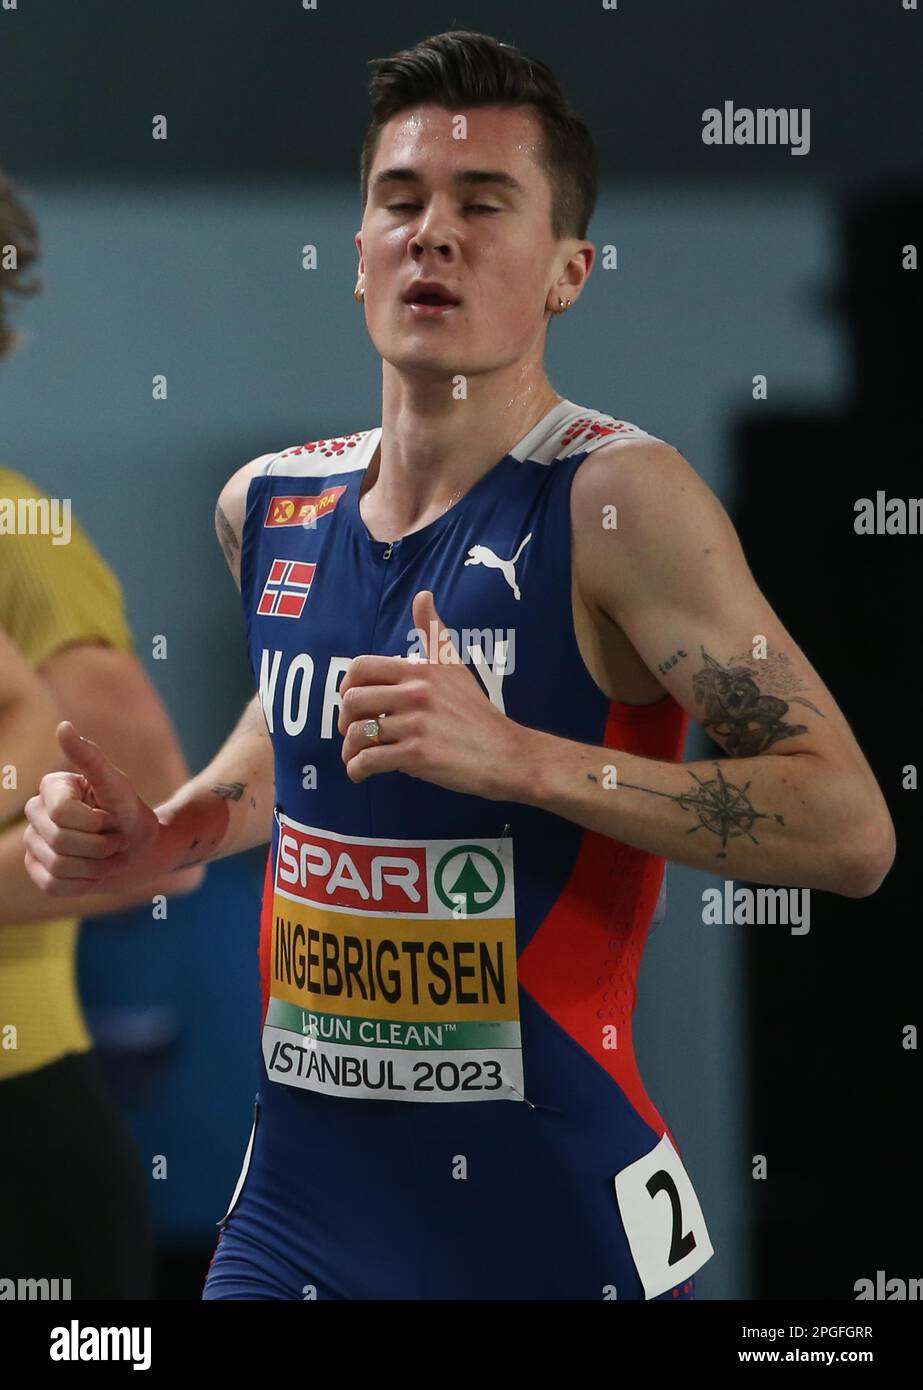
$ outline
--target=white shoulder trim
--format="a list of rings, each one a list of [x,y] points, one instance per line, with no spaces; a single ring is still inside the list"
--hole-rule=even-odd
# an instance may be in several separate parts
[[[590,452],[601,446],[622,438],[642,439],[663,442],[637,425],[591,408],[584,407],[567,400],[563,400],[512,452],[517,459],[549,464],[556,460]]]
[[[634,423],[594,409],[575,407],[573,414],[565,422],[560,438],[558,457],[571,457],[578,454],[591,452],[600,447],[620,439],[639,439],[657,442],[664,442]]]
[[[542,421],[509,452],[513,458],[546,464],[594,450],[617,439],[630,438],[664,442],[635,424],[563,399]],[[365,469],[372,460],[381,438],[381,426],[344,436],[317,440],[291,446],[269,458],[259,471],[271,476],[322,477]]]
[[[260,471],[268,475],[280,476],[322,477],[364,469],[372,459],[381,433],[378,428],[329,439],[321,439],[291,446],[272,457]]]

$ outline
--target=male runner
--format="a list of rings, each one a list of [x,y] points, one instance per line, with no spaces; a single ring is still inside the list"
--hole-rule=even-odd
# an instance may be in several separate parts
[[[243,599],[257,696],[212,764],[153,811],[100,751],[62,724],[58,736],[129,843],[124,851],[77,826],[87,809],[53,776],[28,807],[27,864],[49,893],[237,852],[271,838],[263,916],[263,1070],[248,1153],[206,1284],[206,1298],[687,1298],[712,1245],[674,1138],[644,1090],[630,1040],[635,978],[667,857],[736,879],[814,887],[855,897],[873,893],[893,859],[893,827],[878,786],[831,695],[756,587],[725,511],[678,451],[635,426],[559,396],[542,369],[547,323],[579,298],[596,255],[585,235],[597,192],[592,140],[546,67],[483,35],[453,31],[381,63],[372,84],[373,122],[364,147],[358,296],[383,367],[382,426],[261,456],[237,471],[220,494],[216,525]],[[685,765],[681,759],[688,716],[705,726],[730,758]]]

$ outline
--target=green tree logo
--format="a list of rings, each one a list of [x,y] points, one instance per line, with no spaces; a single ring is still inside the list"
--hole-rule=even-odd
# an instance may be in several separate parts
[[[490,910],[500,898],[505,886],[505,874],[501,861],[481,845],[463,845],[450,850],[437,864],[434,877],[436,890],[441,901],[454,912],[461,905],[463,917],[478,915]],[[459,866],[455,862],[460,858],[464,860]]]

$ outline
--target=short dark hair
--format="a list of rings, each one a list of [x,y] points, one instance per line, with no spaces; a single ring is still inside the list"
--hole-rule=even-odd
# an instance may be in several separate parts
[[[8,318],[9,294],[28,295],[36,293],[41,287],[41,281],[34,277],[31,281],[25,279],[25,272],[39,258],[40,246],[37,225],[33,217],[20,200],[12,183],[0,169],[0,359],[9,354],[17,342],[18,336]],[[4,246],[16,246],[16,269],[3,269]]]
[[[551,233],[555,239],[572,236],[584,239],[598,198],[598,157],[589,127],[570,106],[554,74],[545,64],[490,36],[470,30],[454,30],[428,38],[389,57],[369,60],[377,66],[369,85],[373,119],[364,138],[360,162],[362,211],[366,206],[370,174],[382,127],[401,110],[431,102],[452,111],[483,106],[534,106],[542,133],[538,157],[552,187]]]

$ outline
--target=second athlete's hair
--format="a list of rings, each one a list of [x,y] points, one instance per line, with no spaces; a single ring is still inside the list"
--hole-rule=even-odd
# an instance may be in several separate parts
[[[42,287],[37,277],[27,281],[25,274],[29,267],[38,259],[40,250],[37,225],[32,215],[21,201],[11,181],[0,171],[0,359],[13,351],[19,336],[9,320],[10,294],[25,296],[33,294]],[[15,247],[16,268],[5,268],[3,262],[7,256],[6,247]]]

